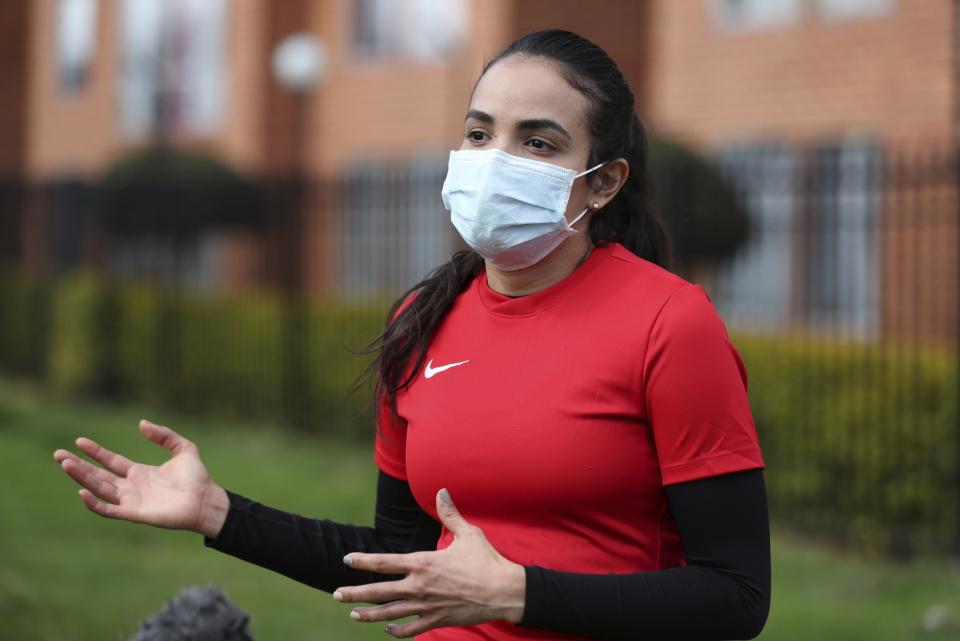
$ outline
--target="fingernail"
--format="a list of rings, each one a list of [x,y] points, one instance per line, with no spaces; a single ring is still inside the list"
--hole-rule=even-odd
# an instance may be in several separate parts
[[[385,626],[384,631],[388,634],[393,634],[393,628],[392,624],[387,624],[389,625]]]
[[[348,555],[343,558],[343,563],[348,566],[352,566],[352,561],[351,557]]]
[[[446,488],[440,489],[440,498],[441,502],[445,505],[452,505],[452,500]]]
[[[337,590],[333,592],[333,598],[338,601],[342,601],[343,599],[343,593],[338,590]]]
[[[358,612],[356,610],[352,610],[350,613],[350,617],[355,620],[359,620],[360,616]]]

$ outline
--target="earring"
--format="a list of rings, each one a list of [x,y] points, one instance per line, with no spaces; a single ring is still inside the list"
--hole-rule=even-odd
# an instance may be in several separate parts
[[[593,202],[591,206],[595,211],[600,209],[600,204],[597,202]]]

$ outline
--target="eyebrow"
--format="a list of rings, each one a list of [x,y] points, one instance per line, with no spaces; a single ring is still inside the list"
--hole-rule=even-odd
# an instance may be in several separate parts
[[[546,118],[539,118],[537,119],[526,119],[519,121],[517,126],[518,130],[533,130],[548,129],[556,131],[566,137],[569,141],[573,139],[567,130],[554,120]],[[471,109],[467,114],[465,120],[472,118],[491,125],[495,123],[494,117],[487,113],[479,110]]]

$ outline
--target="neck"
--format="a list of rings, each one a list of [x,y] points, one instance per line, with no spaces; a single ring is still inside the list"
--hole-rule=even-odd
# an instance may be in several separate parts
[[[489,287],[494,291],[509,297],[515,297],[528,295],[545,289],[568,277],[584,260],[593,247],[588,234],[582,232],[567,239],[552,252],[537,263],[529,267],[513,271],[500,270],[487,262],[486,269],[486,276]]]

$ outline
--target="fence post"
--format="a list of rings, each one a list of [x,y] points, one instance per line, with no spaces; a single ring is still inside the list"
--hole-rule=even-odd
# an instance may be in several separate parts
[[[304,352],[307,348],[307,309],[303,257],[304,233],[309,194],[309,180],[305,174],[298,172],[286,186],[287,192],[284,197],[283,226],[281,248],[283,307],[282,347],[283,351],[283,402],[286,418],[293,427],[306,431],[309,422],[306,399],[308,394]]]
[[[953,547],[954,555],[960,559],[960,401],[958,399],[955,420],[956,436],[954,466],[955,481],[954,486],[956,494],[955,501],[955,527]],[[951,159],[954,174],[953,193],[955,214],[954,223],[954,229],[956,236],[953,247],[960,248],[960,145],[953,145]],[[960,399],[960,295],[956,295],[955,303],[957,314],[954,341],[956,373],[956,398]],[[955,258],[957,270],[956,274],[957,279],[954,283],[955,293],[960,287],[960,251],[956,252]]]

